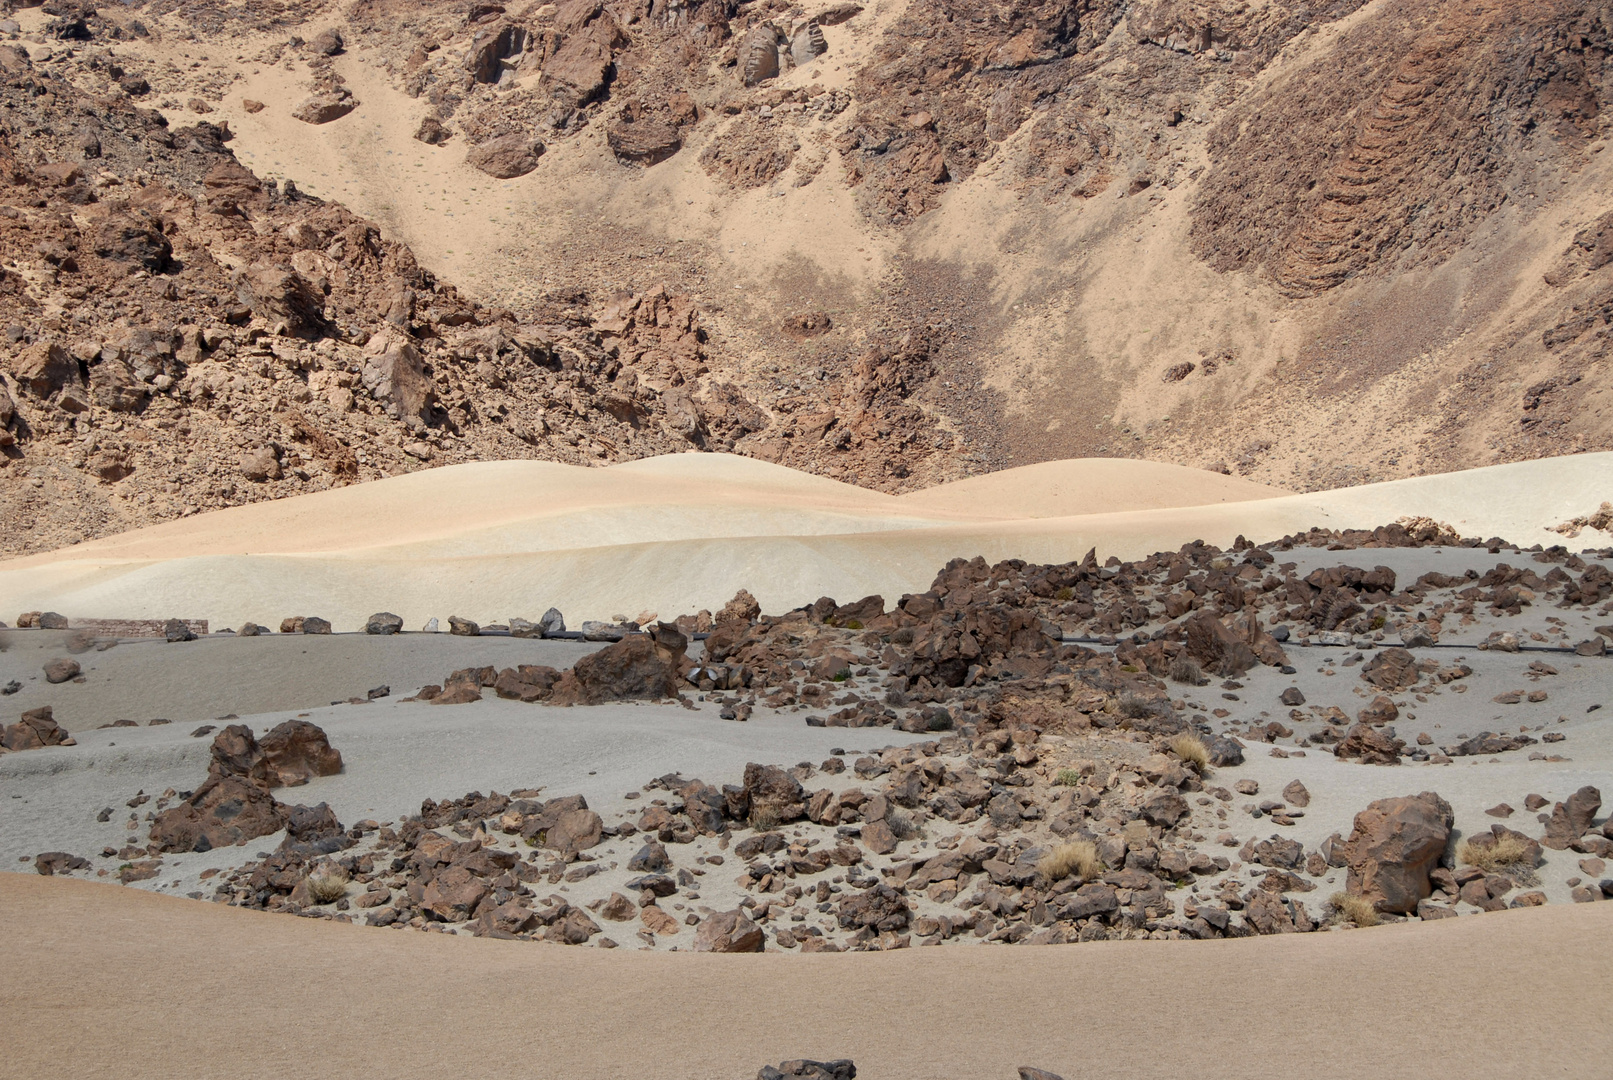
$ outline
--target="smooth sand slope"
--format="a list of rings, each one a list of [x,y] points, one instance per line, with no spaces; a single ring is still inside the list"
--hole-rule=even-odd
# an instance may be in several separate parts
[[[192,617],[223,625],[316,613],[352,630],[377,609],[397,611],[410,629],[454,612],[484,622],[560,608],[571,621],[653,611],[664,617],[719,606],[743,586],[774,612],[827,595],[846,600],[877,592],[889,599],[926,588],[940,566],[957,555],[1064,562],[1095,547],[1101,557],[1135,558],[1197,539],[1227,545],[1239,534],[1263,540],[1312,527],[1372,527],[1408,515],[1435,516],[1467,535],[1499,535],[1523,544],[1563,541],[1550,528],[1613,497],[1613,454],[1578,455],[1311,494],[1289,494],[1212,473],[1144,461],[1081,460],[1014,470],[896,498],[746,458],[691,453],[592,470],[534,461],[456,466],[293,499],[227,510],[0,564],[0,611],[42,609],[77,617]],[[1595,532],[1580,545],[1606,542]]]
[[[10,1031],[0,1076],[76,1078],[491,1075],[572,1080],[641,1075],[667,1080],[743,1080],[764,1063],[798,1056],[851,1057],[868,1080],[1013,1080],[1015,1065],[1030,1064],[1076,1077],[1424,1078],[1435,1061],[1441,1073],[1500,1077],[1597,1076],[1606,1063],[1596,1037],[1611,1002],[1601,952],[1586,945],[1613,932],[1613,904],[1562,906],[1326,935],[1201,942],[1105,943],[1014,950],[1011,964],[1001,949],[915,949],[884,954],[721,956],[612,952],[379,930],[256,913],[79,881],[0,873],[0,1004]]]

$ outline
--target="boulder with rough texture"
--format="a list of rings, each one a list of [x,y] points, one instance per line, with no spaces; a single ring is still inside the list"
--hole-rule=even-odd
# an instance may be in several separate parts
[[[1288,661],[1278,642],[1262,629],[1258,620],[1240,615],[1222,619],[1202,611],[1185,622],[1185,644],[1188,655],[1206,670],[1229,678],[1243,675],[1260,663],[1278,667]]]
[[[401,617],[389,612],[382,612],[371,615],[366,622],[365,629],[366,634],[384,636],[397,634],[401,632],[403,624]]]
[[[478,636],[480,632],[479,624],[471,620],[454,615],[449,616],[450,634],[460,636]]]
[[[777,766],[748,763],[744,771],[743,792],[749,807],[750,820],[756,828],[770,828],[798,820],[806,814],[806,796],[801,784],[794,776]]]
[[[330,746],[325,732],[316,725],[304,720],[292,719],[279,724],[263,737],[259,745],[264,761],[264,775],[270,788],[305,785],[312,777],[336,775],[342,771],[343,764],[340,752]]]
[[[763,1066],[757,1075],[757,1080],[855,1080],[857,1073],[854,1063],[848,1059],[839,1059],[828,1061],[820,1061],[808,1059],[782,1061],[778,1067]]]
[[[654,165],[670,157],[682,147],[680,130],[671,123],[658,118],[644,117],[629,122],[625,119],[613,123],[607,131],[607,141],[613,153],[619,161],[646,166]]]
[[[1357,723],[1334,748],[1335,755],[1341,759],[1359,759],[1363,764],[1400,765],[1400,755],[1405,746],[1405,741],[1394,737],[1392,732],[1376,729],[1364,723]]]
[[[330,635],[333,627],[329,621],[317,616],[309,616],[304,619],[300,632],[306,635]]]
[[[715,615],[714,622],[717,627],[733,624],[748,625],[760,617],[760,605],[747,590],[742,589]]]
[[[763,931],[747,917],[742,908],[710,915],[697,929],[693,949],[698,952],[738,953],[763,951],[764,939]]]
[[[780,72],[780,56],[777,31],[770,23],[764,23],[751,31],[742,41],[738,49],[742,77],[745,86],[750,87],[778,76]]]
[[[308,43],[309,47],[316,55],[328,57],[336,55],[342,52],[344,48],[344,39],[338,30],[334,28],[327,28],[319,33]]]
[[[42,666],[47,682],[51,684],[61,684],[79,676],[81,669],[80,664],[71,658],[62,657],[52,659]]]
[[[34,861],[36,872],[42,876],[53,876],[58,873],[69,873],[76,870],[89,869],[92,864],[84,858],[64,852],[57,851],[38,854]]]
[[[828,51],[827,42],[819,24],[810,21],[795,32],[790,42],[790,52],[793,63],[797,67],[804,66]]]
[[[841,928],[868,929],[877,932],[898,930],[908,926],[910,910],[904,897],[890,886],[881,884],[842,898],[835,911]]]
[[[203,852],[219,847],[242,844],[249,840],[277,832],[285,826],[285,808],[275,800],[265,787],[241,775],[211,776],[190,798],[158,815],[150,830],[150,842],[164,852]]]
[[[1392,692],[1407,690],[1418,682],[1421,674],[1417,667],[1414,655],[1404,648],[1394,647],[1381,651],[1362,667],[1360,678],[1382,689]]]
[[[1343,856],[1348,866],[1347,891],[1370,900],[1379,911],[1406,914],[1416,911],[1418,902],[1432,895],[1430,872],[1437,867],[1449,843],[1454,816],[1450,805],[1435,793],[1423,791],[1420,795],[1377,800],[1356,816],[1353,831],[1343,847]]]
[[[453,133],[451,129],[444,125],[438,117],[429,115],[422,120],[415,133],[414,138],[429,145],[441,145],[449,141],[452,137]]]
[[[466,156],[466,163],[490,176],[502,179],[510,179],[526,175],[535,169],[546,147],[540,140],[521,133],[511,133],[471,147]]]
[[[42,748],[49,746],[74,744],[67,731],[54,722],[53,707],[47,705],[22,713],[18,722],[7,726],[0,733],[0,748],[9,751],[17,751]]]
[[[13,369],[17,382],[35,397],[44,398],[68,386],[80,385],[82,381],[78,366],[73,357],[63,346],[53,342],[40,342],[23,349]]]
[[[551,607],[545,611],[538,624],[540,631],[539,636],[546,638],[553,635],[566,632],[566,626],[563,615],[558,609]]]
[[[340,90],[312,95],[301,102],[294,108],[291,115],[296,119],[312,125],[321,125],[332,122],[345,116],[354,110],[360,103],[349,91]]]
[[[606,701],[672,698],[676,696],[680,679],[678,670],[660,655],[653,640],[648,635],[634,634],[579,660],[556,684],[553,699],[556,704],[598,704]]]
[[[426,419],[435,396],[432,383],[425,373],[423,359],[413,343],[398,333],[388,332],[374,337],[366,347],[364,363],[360,375],[361,383],[374,399],[396,409],[400,420],[411,416]]]
[[[1542,845],[1558,850],[1565,850],[1590,830],[1594,816],[1601,805],[1601,797],[1598,788],[1587,785],[1579,789],[1565,801],[1555,804],[1547,824],[1545,836],[1541,840]]]
[[[492,688],[499,697],[528,703],[547,699],[551,694],[555,683],[559,681],[561,673],[552,667],[540,665],[520,665],[516,668],[507,668],[500,672]]]
[[[281,322],[290,333],[302,335],[316,335],[329,326],[324,314],[325,297],[320,289],[293,266],[277,260],[255,262],[236,278],[236,298],[270,326]]]
[[[272,445],[265,445],[243,453],[240,459],[239,468],[242,476],[255,482],[264,482],[281,479],[283,474],[277,449]]]

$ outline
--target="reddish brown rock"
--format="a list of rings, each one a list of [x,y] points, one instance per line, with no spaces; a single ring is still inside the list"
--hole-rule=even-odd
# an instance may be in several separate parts
[[[1341,759],[1359,759],[1363,764],[1400,765],[1400,756],[1405,746],[1404,741],[1362,723],[1357,723],[1334,748],[1335,755]]]
[[[510,179],[525,175],[535,169],[545,149],[544,144],[538,139],[519,133],[512,133],[474,146],[467,152],[466,163],[495,178]]]
[[[674,665],[666,660],[648,635],[635,634],[629,636],[579,660],[554,686],[553,703],[591,705],[616,700],[675,698],[680,676]]]
[[[718,913],[707,918],[696,930],[694,950],[700,952],[734,953],[763,951],[764,937],[762,930],[748,918],[742,908]]]
[[[53,720],[53,707],[47,705],[22,713],[18,722],[5,727],[0,736],[0,748],[10,751],[20,751],[58,745],[74,745],[68,733]]]
[[[1342,851],[1349,868],[1347,887],[1350,893],[1368,898],[1379,911],[1407,914],[1416,910],[1417,903],[1431,895],[1430,872],[1440,863],[1448,845],[1454,816],[1449,804],[1434,793],[1426,792],[1413,796],[1377,800],[1355,818],[1354,828]]]
[[[265,735],[259,746],[263,755],[266,780],[270,788],[301,786],[314,777],[336,775],[342,771],[343,764],[340,752],[331,747],[323,730],[308,721],[294,719],[281,723]]]

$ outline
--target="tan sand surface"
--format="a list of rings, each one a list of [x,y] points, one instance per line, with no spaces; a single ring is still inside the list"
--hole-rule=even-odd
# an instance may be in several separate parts
[[[1279,497],[1293,492],[1213,472],[1143,460],[1098,458],[1045,462],[952,482],[897,497],[910,509],[997,517],[1038,518],[1241,502]]]
[[[947,559],[963,555],[1065,562],[1095,547],[1100,557],[1136,558],[1198,539],[1226,546],[1239,534],[1264,540],[1312,527],[1373,527],[1410,514],[1436,517],[1469,536],[1499,535],[1522,544],[1562,542],[1550,528],[1612,497],[1613,454],[1586,454],[1322,492],[1272,497],[1259,487],[1202,472],[1203,486],[1161,475],[1188,471],[1148,462],[1070,463],[1068,484],[1080,485],[1079,467],[1102,470],[1086,505],[1067,495],[1064,516],[1032,517],[1025,506],[1042,481],[1016,471],[1003,475],[1000,515],[990,484],[980,484],[967,517],[944,491],[934,509],[757,461],[713,455],[677,455],[595,470],[521,461],[456,466],[324,493],[225,510],[0,565],[0,611],[40,609],[81,617],[196,617],[227,626],[275,612],[323,615],[341,629],[355,629],[378,607],[397,612],[412,627],[453,612],[485,622],[558,606],[572,622],[651,610],[665,616],[719,606],[743,586],[774,612],[827,595],[842,599],[924,590]],[[1170,492],[1206,501],[1138,509],[1138,500],[1164,500]]]
[[[616,952],[395,932],[244,911],[92,883],[0,873],[0,1004],[9,1028],[0,1076],[144,1077],[429,1076],[745,1078],[761,1064],[796,1056],[851,1057],[868,1080],[1012,1080],[1017,1064],[1034,1064],[1071,1078],[1194,1077],[1369,1077],[1598,1075],[1606,1061],[1596,1037],[1612,1000],[1600,951],[1587,945],[1613,931],[1613,904],[1574,905],[1332,934],[1198,942],[1108,942],[1029,949],[916,949],[881,954],[725,956]]]

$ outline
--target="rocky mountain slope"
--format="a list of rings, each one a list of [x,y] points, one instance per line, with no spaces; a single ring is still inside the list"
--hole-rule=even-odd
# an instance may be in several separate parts
[[[164,0],[98,12],[53,1],[13,12],[0,53],[0,290],[6,296],[0,481],[1,551],[28,552],[191,512],[454,461],[521,456],[599,462],[691,448],[730,450],[894,492],[1049,457],[1146,456],[1308,489],[1608,447],[1609,170],[1600,129],[1610,6],[1553,0],[1520,10],[1471,0],[1290,3],[1080,2],[957,7],[940,0],[824,5],[697,3],[230,5]]]

